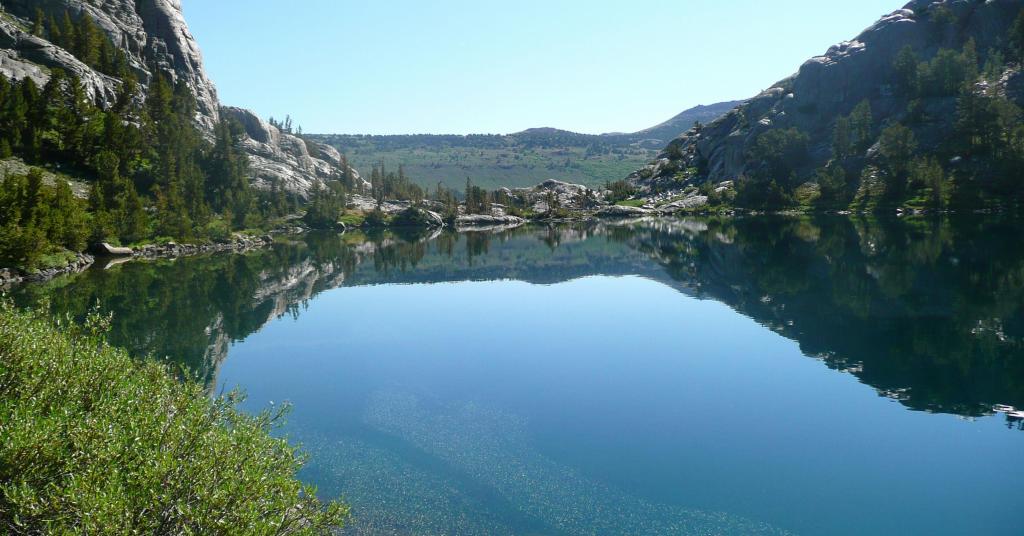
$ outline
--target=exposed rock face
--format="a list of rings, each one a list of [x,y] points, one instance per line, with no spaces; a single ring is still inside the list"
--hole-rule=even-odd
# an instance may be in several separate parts
[[[66,11],[76,18],[84,13],[91,17],[110,38],[113,43],[125,51],[143,87],[147,86],[152,76],[147,66],[153,64],[175,81],[183,81],[192,91],[197,101],[197,122],[209,132],[218,120],[219,106],[215,87],[206,75],[200,50],[183,17],[180,0],[105,0],[101,2],[90,2],[82,0],[8,0],[5,4],[9,11],[26,19],[32,17],[37,7],[58,21]],[[79,68],[68,69],[64,58],[50,50],[55,47],[44,40],[30,36],[30,40],[23,40],[19,52],[30,61],[52,67],[62,67],[81,78],[91,90],[96,81],[89,78],[104,76],[93,72],[91,77]],[[115,79],[105,77],[106,92],[113,94],[119,84]],[[92,70],[79,63],[87,72]]]
[[[275,186],[305,198],[315,186],[329,180],[339,180],[343,177],[342,168],[343,164],[340,153],[332,147],[306,141],[296,136],[282,132],[248,110],[232,107],[223,107],[221,113],[238,121],[245,129],[248,138],[243,143],[246,150],[250,155],[250,164],[253,174],[253,186],[268,190]],[[356,170],[350,167],[349,176],[355,180],[357,189],[367,189],[370,185],[361,178]],[[309,153],[310,144],[315,149],[316,157]]]
[[[30,78],[40,87],[46,84],[50,77],[49,69],[58,68],[79,78],[82,82],[87,94],[96,101],[105,105],[113,102],[120,84],[118,80],[94,71],[65,50],[55,46],[44,39],[29,34],[10,21],[0,18],[0,74],[14,79]]]
[[[604,193],[594,190],[583,185],[573,184],[555,180],[548,180],[532,188],[512,189],[502,189],[506,195],[523,199],[528,207],[535,212],[541,213],[549,211],[549,201],[553,201],[557,208],[574,209],[586,209],[596,207],[604,202]]]
[[[37,8],[59,21],[66,11],[76,19],[84,14],[90,16],[108,37],[125,52],[144,90],[154,75],[150,70],[153,66],[176,82],[182,82],[190,88],[197,101],[196,124],[210,136],[223,111],[242,122],[250,138],[243,143],[250,155],[254,186],[268,189],[275,184],[287,191],[305,198],[316,185],[343,176],[341,156],[335,149],[318,144],[313,145],[314,155],[310,155],[310,148],[301,138],[279,132],[249,111],[236,108],[221,108],[215,87],[206,74],[201,52],[184,19],[180,0],[6,0],[4,7],[27,24]],[[29,77],[42,86],[49,78],[49,69],[59,68],[81,79],[87,91],[100,105],[112,104],[122,82],[91,69],[68,52],[39,37],[32,36],[13,22],[0,17],[0,74],[17,79]],[[359,186],[364,182],[352,169],[350,174]]]
[[[853,40],[834,45],[823,55],[808,60],[795,75],[779,82],[702,129],[692,129],[668,146],[659,159],[630,176],[630,180],[644,189],[661,187],[682,170],[700,169],[699,178],[719,181],[736,178],[745,174],[748,164],[745,157],[759,136],[771,129],[797,128],[811,137],[810,158],[802,172],[806,174],[829,160],[831,135],[836,118],[850,113],[863,100],[870,102],[876,124],[900,118],[907,108],[907,100],[895,93],[889,82],[893,79],[893,62],[901,49],[909,45],[923,58],[932,58],[940,48],[960,48],[972,37],[981,51],[998,44],[1022,8],[1020,0],[971,1],[967,0],[916,0],[884,17]],[[953,103],[936,103],[932,115],[952,118]],[[933,15],[939,7],[947,7],[957,20],[949,25]],[[928,143],[929,129],[921,129],[921,142]]]

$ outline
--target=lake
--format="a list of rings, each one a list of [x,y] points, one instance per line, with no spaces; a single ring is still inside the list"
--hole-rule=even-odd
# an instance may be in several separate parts
[[[20,304],[44,304],[56,314],[80,317],[96,304],[115,315],[110,338],[139,356],[169,360],[206,382],[212,393],[240,387],[250,395],[242,407],[253,412],[285,401],[295,407],[281,433],[303,446],[311,458],[302,476],[326,498],[343,497],[353,506],[354,522],[343,534],[429,535],[450,534],[576,535],[587,534],[1020,535],[1024,485],[1019,471],[1024,459],[1024,318],[1024,222],[990,216],[907,220],[825,216],[663,220],[579,224],[473,232],[319,235],[290,238],[263,252],[109,266],[12,292]]]

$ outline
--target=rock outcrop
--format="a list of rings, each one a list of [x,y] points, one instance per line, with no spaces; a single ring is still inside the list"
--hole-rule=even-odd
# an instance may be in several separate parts
[[[58,68],[80,79],[88,97],[105,106],[114,103],[120,83],[117,79],[98,73],[80,61],[68,52],[41,38],[32,35],[21,28],[13,21],[0,17],[0,75],[19,80],[30,77],[41,88],[50,78],[50,69]]]
[[[632,218],[641,217],[653,214],[655,211],[646,208],[620,205],[612,205],[603,207],[595,212],[595,216],[601,218]]]
[[[33,17],[37,8],[58,21],[67,12],[74,18],[89,15],[107,35],[113,43],[125,52],[143,87],[147,86],[154,73],[150,72],[150,66],[154,66],[177,82],[184,82],[191,90],[197,101],[197,122],[210,132],[219,119],[219,103],[215,86],[206,75],[201,52],[184,19],[180,0],[105,0],[98,2],[79,0],[7,0],[4,4],[11,13],[27,19]],[[29,61],[52,67],[66,68],[60,54],[54,54],[50,48],[57,48],[42,39],[33,37],[23,42],[23,50],[29,50]],[[107,91],[113,92],[119,84],[116,79],[105,80]],[[91,77],[79,69],[66,69],[85,81]]]
[[[455,220],[455,226],[458,228],[472,228],[477,229],[485,227],[512,227],[522,225],[526,223],[525,219],[519,217],[508,215],[484,214],[461,214]]]
[[[910,46],[923,59],[934,57],[940,48],[961,49],[969,39],[974,39],[980,52],[1001,45],[1009,27],[1022,9],[1020,0],[914,0],[903,8],[885,16],[854,39],[831,47],[825,54],[807,60],[795,75],[779,82],[705,127],[692,129],[670,144],[657,160],[630,176],[629,180],[646,191],[662,189],[689,171],[698,170],[695,179],[720,181],[738,178],[750,170],[747,155],[760,135],[773,129],[796,128],[810,136],[809,158],[799,173],[804,176],[823,164],[831,157],[831,136],[836,118],[849,114],[856,105],[865,100],[870,103],[876,124],[901,119],[907,110],[908,98],[898,95],[892,85],[894,60],[903,47]],[[929,115],[952,121],[955,116],[955,102],[931,102]],[[919,136],[922,144],[942,142],[940,128],[922,128]],[[948,10],[954,20],[936,15],[940,9]]]
[[[276,187],[305,198],[315,186],[329,180],[342,180],[346,175],[343,168],[345,164],[339,152],[332,147],[309,141],[294,135],[283,132],[261,119],[254,113],[248,110],[234,107],[224,107],[221,112],[223,116],[235,119],[244,127],[247,137],[242,143],[249,154],[254,186],[266,190]],[[371,187],[354,168],[349,167],[347,175],[354,184],[349,185],[358,190],[367,190]]]
[[[316,185],[345,176],[341,155],[333,148],[283,133],[259,119],[254,113],[236,108],[222,108],[215,86],[206,74],[200,49],[185,21],[180,0],[6,0],[3,4],[8,13],[0,18],[0,74],[15,79],[31,78],[41,86],[50,78],[50,69],[59,68],[80,79],[91,97],[102,106],[114,103],[122,81],[91,69],[67,51],[26,31],[38,7],[45,16],[60,20],[66,11],[74,19],[88,15],[114,44],[123,50],[144,91],[157,70],[177,83],[184,83],[195,97],[197,106],[196,125],[210,137],[223,112],[241,121],[249,137],[243,144],[250,156],[254,187],[270,189],[274,185],[305,199]],[[358,187],[364,183],[351,167],[347,175]]]
[[[506,188],[499,190],[509,197],[521,200],[523,205],[538,213],[549,212],[549,204],[553,204],[555,208],[561,208],[575,210],[594,208],[604,202],[604,193],[579,184],[573,184],[555,180],[548,180],[532,188],[510,189]]]

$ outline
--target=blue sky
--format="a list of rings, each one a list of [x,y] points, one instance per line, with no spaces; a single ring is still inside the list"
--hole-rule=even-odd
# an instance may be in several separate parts
[[[508,133],[542,125],[590,133],[643,130],[695,105],[746,98],[794,72],[804,60],[843,40],[853,37],[884,14],[901,7],[900,0],[787,0],[775,3],[762,0],[434,0],[365,0],[359,3],[346,0],[183,0],[184,13],[203,51],[207,68],[225,104],[251,108],[264,117],[290,115],[309,132],[388,134],[411,133]]]

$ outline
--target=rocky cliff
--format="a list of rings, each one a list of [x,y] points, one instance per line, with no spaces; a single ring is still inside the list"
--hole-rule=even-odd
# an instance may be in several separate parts
[[[738,106],[724,116],[701,129],[692,129],[669,144],[656,161],[631,175],[628,179],[645,189],[664,189],[684,181],[729,180],[747,175],[752,164],[748,157],[759,136],[771,130],[796,128],[809,136],[808,159],[801,163],[798,175],[807,176],[830,159],[833,128],[837,118],[849,114],[858,103],[868,101],[877,125],[903,120],[908,112],[909,99],[894,89],[894,62],[899,52],[909,45],[921,59],[933,58],[943,48],[960,50],[973,38],[980,53],[1005,47],[1010,26],[1024,5],[1020,0],[914,0],[903,8],[883,17],[854,39],[837,44],[822,55],[810,59],[794,74]],[[939,119],[935,123],[915,129],[924,144],[939,144],[955,117],[956,99],[924,99],[926,115]],[[1007,70],[1003,82],[1020,104],[1022,94],[1011,89],[1022,85],[1017,71]]]
[[[251,112],[234,108],[222,109],[215,86],[206,74],[200,49],[183,16],[180,0],[5,0],[0,4],[0,74],[16,79],[29,77],[42,86],[49,78],[51,69],[62,69],[82,81],[89,95],[102,105],[110,105],[116,97],[121,81],[98,72],[77,59],[69,52],[40,37],[32,35],[29,30],[38,8],[45,16],[60,20],[66,11],[74,20],[88,15],[118,48],[122,49],[144,90],[156,70],[189,87],[197,102],[196,123],[204,133],[211,134],[223,114],[241,120],[251,138],[244,142],[251,159],[254,186],[268,188],[275,184],[289,192],[305,197],[314,185],[341,176],[341,160],[336,150],[316,144],[313,157],[306,143],[297,137],[280,133],[268,134],[271,129]]]

